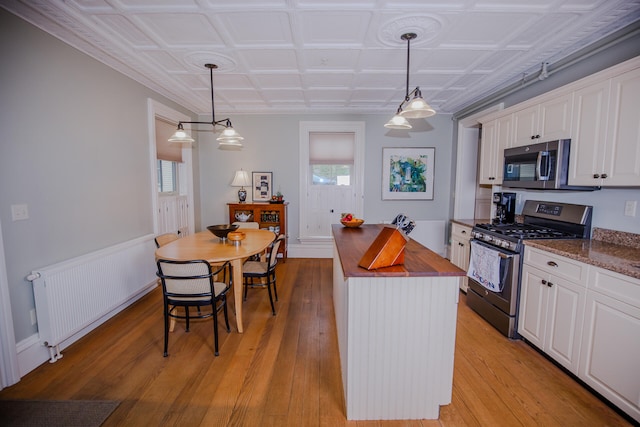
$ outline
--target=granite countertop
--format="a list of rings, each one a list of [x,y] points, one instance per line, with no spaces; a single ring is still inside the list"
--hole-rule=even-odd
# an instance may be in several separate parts
[[[553,240],[542,240],[525,240],[525,245],[533,247],[559,255],[571,258],[581,262],[599,267],[638,279],[640,279],[640,247],[623,245],[602,240],[574,239],[565,240],[561,239]]]

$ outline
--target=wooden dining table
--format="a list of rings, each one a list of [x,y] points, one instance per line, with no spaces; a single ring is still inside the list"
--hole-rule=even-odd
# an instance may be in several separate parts
[[[241,231],[247,236],[237,244],[228,240],[223,241],[208,231],[203,231],[190,235],[185,236],[157,249],[155,253],[156,259],[162,259],[182,261],[189,260],[205,260],[212,264],[219,264],[229,261],[232,267],[232,278],[237,329],[239,333],[243,332],[242,308],[243,296],[243,275],[242,271],[243,263],[248,257],[263,252],[276,238],[274,232],[267,230],[243,228]]]

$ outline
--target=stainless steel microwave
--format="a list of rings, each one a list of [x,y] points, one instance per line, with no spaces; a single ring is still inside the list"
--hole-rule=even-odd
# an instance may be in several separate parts
[[[592,191],[601,187],[572,186],[568,185],[569,159],[571,140],[567,139],[558,140],[505,149],[504,156],[503,187],[548,190],[583,190]]]

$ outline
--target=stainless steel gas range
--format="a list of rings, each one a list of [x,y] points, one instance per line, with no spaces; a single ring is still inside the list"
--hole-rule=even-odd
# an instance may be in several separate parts
[[[588,206],[563,203],[527,200],[524,205],[522,213],[524,219],[522,223],[499,224],[477,224],[472,230],[470,267],[468,272],[469,284],[467,295],[467,305],[479,314],[503,334],[510,338],[518,338],[517,327],[521,264],[524,249],[523,241],[527,239],[558,239],[589,238],[591,231],[592,207]]]

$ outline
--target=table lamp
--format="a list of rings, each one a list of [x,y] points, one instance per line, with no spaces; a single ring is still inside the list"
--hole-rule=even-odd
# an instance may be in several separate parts
[[[240,203],[245,203],[247,194],[247,192],[244,188],[244,186],[251,186],[251,181],[248,172],[243,170],[240,170],[235,172],[234,178],[230,186],[238,187],[242,187],[238,191],[238,197]]]

